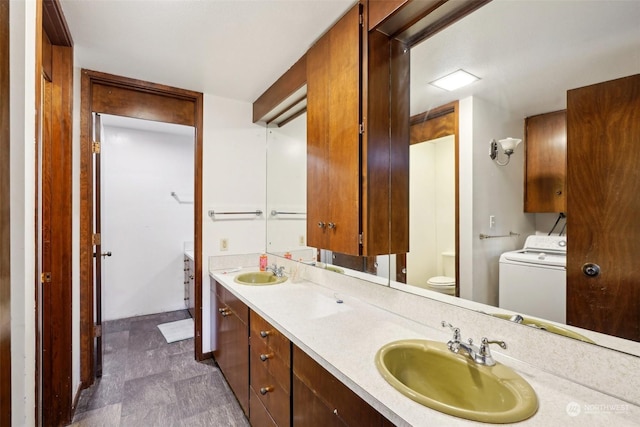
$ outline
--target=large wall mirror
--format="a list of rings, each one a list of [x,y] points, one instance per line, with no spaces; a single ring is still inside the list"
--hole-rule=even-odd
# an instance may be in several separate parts
[[[296,117],[277,123],[268,125],[266,129],[267,135],[267,223],[266,249],[269,253],[299,261],[339,274],[352,275],[379,284],[388,284],[389,270],[388,255],[373,257],[356,257],[333,252],[322,248],[307,247],[306,236],[307,218],[306,214],[307,190],[306,170],[307,166],[306,125],[307,115],[303,113]]]
[[[567,90],[640,73],[640,4],[633,2],[612,3],[606,2],[517,2],[494,0],[451,26],[411,48],[411,116],[425,115],[452,102],[458,102],[459,171],[456,178],[459,186],[458,203],[459,248],[455,256],[460,266],[456,284],[460,299],[444,296],[446,285],[440,294],[430,293],[432,297],[495,315],[509,318],[517,314],[526,317],[532,313],[520,312],[508,313],[498,308],[500,254],[522,248],[527,235],[549,233],[559,218],[559,213],[523,213],[524,150],[520,146],[506,167],[497,166],[489,157],[489,141],[507,137],[524,138],[525,117],[566,109]],[[438,246],[441,238],[435,231],[430,239],[434,248],[428,258],[430,263],[436,259],[433,272],[418,274],[413,272],[409,254],[405,266],[392,259],[391,263],[406,275],[406,284],[391,284],[400,289],[416,293],[415,288],[434,288],[427,284],[428,276],[445,276],[443,267],[452,254],[449,246]],[[640,356],[640,343],[551,322],[536,318],[538,327]],[[460,68],[481,79],[468,86],[451,92],[432,86],[431,82]],[[422,220],[412,212],[411,232],[428,224],[433,227],[433,220],[427,220],[426,210],[422,209]],[[565,220],[561,218],[554,234],[562,230]],[[414,149],[412,144],[411,166],[415,168]],[[481,239],[480,234],[505,237]],[[437,140],[418,144],[434,144]],[[549,295],[549,305],[554,297]]]
[[[411,47],[411,116],[427,115],[453,103],[458,122],[455,132],[419,141],[411,152],[411,184],[424,200],[413,200],[410,226],[420,244],[410,243],[410,254],[394,254],[374,260],[379,270],[369,276],[373,282],[388,283],[391,287],[493,315],[530,315],[525,312],[511,313],[498,308],[499,290],[499,258],[502,253],[523,248],[526,236],[550,232],[559,217],[558,213],[523,213],[524,145],[517,148],[506,167],[499,166],[489,158],[489,141],[509,137],[524,139],[524,118],[565,109],[568,90],[640,73],[640,2],[519,2],[494,0],[449,27]],[[288,139],[288,129],[301,133],[297,138],[303,145],[306,117],[302,116],[279,128],[267,128],[268,210],[297,212],[305,206],[301,198],[274,203],[278,194],[293,195],[293,189],[304,190],[302,183],[306,159],[291,158],[274,146],[276,140]],[[315,248],[306,248],[304,240],[305,216],[268,216],[267,251],[279,255],[296,250],[309,250],[299,257],[314,263],[319,260]],[[548,333],[557,325],[560,333],[572,337],[564,329],[578,333],[578,338],[609,348],[640,356],[640,343],[551,322],[533,325]],[[429,83],[458,69],[463,69],[481,79],[464,88],[449,92],[435,87]],[[448,276],[455,283],[445,283],[436,293],[429,279]],[[320,251],[321,267],[332,262],[333,256]],[[286,177],[281,173],[290,167],[300,171]],[[438,216],[451,217],[454,210],[453,221],[438,223]],[[417,172],[428,170],[431,178],[419,177]],[[479,235],[506,236],[481,240]],[[553,232],[561,231],[564,219],[560,219],[560,225]]]

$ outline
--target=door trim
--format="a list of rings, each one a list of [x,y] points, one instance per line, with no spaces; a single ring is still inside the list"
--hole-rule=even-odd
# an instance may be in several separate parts
[[[92,242],[93,224],[93,187],[92,182],[93,170],[91,145],[92,141],[92,112],[117,115],[172,123],[189,125],[195,127],[194,172],[194,248],[195,270],[195,358],[200,361],[204,358],[202,350],[202,188],[203,134],[203,93],[196,92],[124,77],[83,69],[81,72],[80,165],[80,353],[81,384],[84,389],[93,384],[95,377],[93,339],[93,298],[93,246]]]
[[[9,0],[0,0],[0,425],[11,425],[11,312],[10,308],[11,299],[10,290],[11,286],[10,265],[10,184],[10,119],[9,110],[10,106],[9,47]]]

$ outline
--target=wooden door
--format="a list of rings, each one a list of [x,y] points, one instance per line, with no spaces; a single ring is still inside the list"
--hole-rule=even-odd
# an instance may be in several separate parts
[[[566,173],[566,110],[553,112],[529,117],[525,120],[525,173],[524,212],[566,212],[566,193],[565,189]]]
[[[567,173],[567,233],[568,238],[567,267],[567,320],[569,324],[633,340],[640,341],[640,271],[637,266],[640,252],[640,144],[640,74],[629,77],[568,91],[567,104]],[[600,273],[592,276],[597,270],[585,268],[586,263],[599,265]]]

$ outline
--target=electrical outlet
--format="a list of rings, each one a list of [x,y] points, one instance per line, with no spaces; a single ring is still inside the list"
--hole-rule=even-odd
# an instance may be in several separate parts
[[[220,251],[227,251],[228,249],[229,243],[228,238],[223,238],[221,239],[220,240]]]
[[[490,215],[489,218],[489,228],[491,229],[495,228],[496,220],[494,215]]]
[[[299,238],[299,244],[300,246],[304,246],[305,244],[305,237],[304,235],[300,235]]]

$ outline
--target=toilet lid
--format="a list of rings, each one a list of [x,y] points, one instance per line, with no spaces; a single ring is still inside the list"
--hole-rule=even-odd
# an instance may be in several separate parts
[[[442,276],[437,276],[429,279],[427,283],[434,286],[454,286],[455,284],[455,279],[450,277]]]

